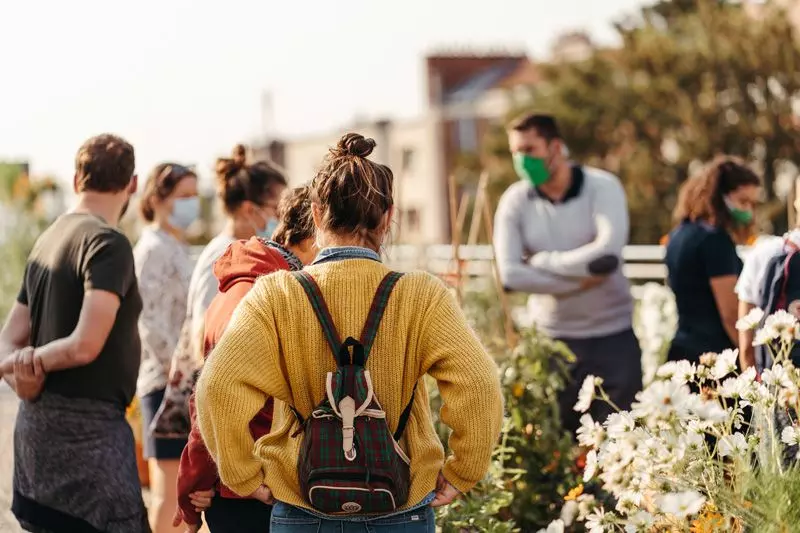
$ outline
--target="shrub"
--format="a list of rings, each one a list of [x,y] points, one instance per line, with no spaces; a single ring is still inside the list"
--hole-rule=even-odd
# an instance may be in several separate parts
[[[502,439],[487,477],[461,501],[440,512],[439,519],[443,533],[534,531],[559,515],[564,497],[579,478],[572,438],[561,427],[557,397],[568,379],[567,365],[575,358],[564,344],[551,339],[532,328],[522,332],[515,350],[508,350],[504,336],[502,311],[495,291],[485,289],[466,292],[463,310],[485,345],[499,363],[507,416]],[[441,403],[435,384],[429,383],[432,411],[438,413]],[[435,424],[441,440],[446,444],[449,430],[436,419]]]
[[[40,222],[22,212],[15,210],[8,206],[1,206],[3,212],[0,218],[0,279],[0,322],[4,321],[18,294],[21,284],[27,258],[42,227]]]

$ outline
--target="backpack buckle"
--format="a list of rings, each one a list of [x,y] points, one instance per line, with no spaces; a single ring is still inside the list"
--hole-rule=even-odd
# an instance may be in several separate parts
[[[349,461],[354,461],[357,455],[354,444],[354,429],[355,407],[355,402],[352,397],[347,396],[339,402],[339,409],[342,419],[342,427],[343,443],[342,445],[345,457]]]

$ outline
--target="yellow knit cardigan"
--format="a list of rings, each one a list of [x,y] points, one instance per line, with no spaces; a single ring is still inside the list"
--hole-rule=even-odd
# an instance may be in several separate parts
[[[240,495],[249,495],[263,483],[270,488],[278,501],[310,509],[298,483],[297,466],[301,437],[291,438],[298,425],[287,404],[294,405],[305,418],[325,396],[325,376],[337,366],[301,285],[287,272],[281,271],[261,278],[238,307],[226,331],[203,369],[196,391],[199,425],[206,444],[217,464],[222,482]],[[439,472],[460,491],[467,492],[485,475],[500,432],[503,410],[497,367],[465,320],[465,316],[444,284],[428,273],[407,273],[394,288],[367,364],[377,398],[386,412],[389,426],[393,431],[416,383],[420,383],[402,444],[411,458],[411,487],[407,507],[420,503],[435,487]],[[307,268],[320,287],[341,337],[359,337],[377,286],[388,271],[383,264],[362,258],[314,265]],[[427,373],[437,381],[444,404],[440,419],[453,430],[448,444],[453,454],[445,460],[443,449],[433,427],[428,396],[421,378]],[[276,398],[272,432],[254,443],[247,425],[269,396]]]

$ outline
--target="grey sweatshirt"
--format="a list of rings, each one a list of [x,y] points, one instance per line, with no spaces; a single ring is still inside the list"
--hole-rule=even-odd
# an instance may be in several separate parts
[[[629,235],[629,221],[625,193],[617,177],[607,172],[589,167],[574,167],[573,172],[573,185],[562,202],[556,204],[525,182],[514,183],[504,194],[496,211],[494,240],[501,279],[508,290],[530,293],[528,308],[534,322],[545,334],[561,338],[588,338],[619,333],[631,327],[633,304],[629,283],[622,270],[622,252]],[[580,280],[590,274],[588,266],[592,261],[609,254],[619,257],[621,265],[605,282],[589,290],[580,290]]]

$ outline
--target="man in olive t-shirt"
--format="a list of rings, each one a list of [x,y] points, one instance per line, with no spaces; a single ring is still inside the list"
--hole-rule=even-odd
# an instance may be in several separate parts
[[[56,220],[39,238],[28,260],[24,282],[17,301],[30,308],[30,344],[37,348],[71,335],[79,322],[85,291],[100,290],[117,295],[120,303],[112,328],[98,356],[88,364],[48,374],[43,390],[69,397],[95,399],[114,403],[124,409],[129,405],[134,395],[141,357],[138,329],[138,317],[142,307],[135,276],[132,249],[129,239],[98,216],[88,213],[68,213]]]
[[[34,533],[69,531],[92,533],[150,533],[140,486],[133,435],[124,413],[133,396],[141,357],[137,322],[142,306],[134,273],[132,249],[129,240],[115,228],[136,189],[133,147],[114,135],[101,135],[88,140],[77,153],[74,187],[78,197],[77,207],[54,222],[38,239],[30,256],[19,295],[0,334],[0,373],[21,399],[14,432],[14,477],[12,510],[24,529]]]

